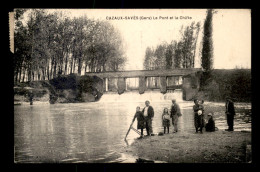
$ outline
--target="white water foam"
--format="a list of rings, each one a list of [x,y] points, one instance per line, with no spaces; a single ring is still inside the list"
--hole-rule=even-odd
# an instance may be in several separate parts
[[[165,94],[160,93],[160,91],[159,90],[149,91],[145,91],[145,93],[141,94],[140,95],[138,91],[132,91],[126,92],[120,95],[118,93],[114,92],[107,92],[103,94],[100,100],[100,102],[143,102],[147,100],[149,100],[155,102],[163,102],[161,101],[176,99],[178,103],[183,101],[182,94],[182,90],[180,89],[177,90],[177,89],[172,92],[168,92]]]

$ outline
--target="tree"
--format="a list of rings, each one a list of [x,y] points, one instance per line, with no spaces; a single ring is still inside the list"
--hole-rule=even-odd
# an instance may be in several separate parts
[[[120,35],[118,31],[110,24],[106,22],[100,21],[95,21],[93,24],[89,34],[89,39],[91,43],[86,50],[89,57],[89,58],[86,59],[86,65],[89,66],[90,71],[93,72],[111,71],[115,71],[119,70],[120,66],[122,67],[125,62],[126,58],[124,56],[124,49],[121,36]]]
[[[23,24],[21,20],[23,19],[23,14],[27,11],[24,9],[17,9],[16,8],[14,17],[15,19],[15,24],[14,37],[17,39],[14,39],[14,45],[15,50],[13,62],[14,76],[14,82],[20,82],[23,71],[26,67],[26,65],[25,64],[28,59],[30,55],[29,51],[30,47],[28,43],[29,35],[29,34],[26,27]]]
[[[173,65],[174,60],[173,62],[174,56],[174,42],[173,42],[167,46],[165,54],[166,64],[166,69],[170,69],[174,66]]]
[[[60,12],[49,12],[48,10],[38,9],[28,10],[28,19],[25,23],[23,20],[23,15],[26,10],[18,9],[15,14],[15,28],[14,39],[15,49],[13,65],[14,63],[14,78],[15,82],[21,82],[35,80],[48,80],[60,75],[71,73],[78,73],[80,76],[84,67],[85,71],[98,72],[116,70],[122,69],[126,60],[125,55],[123,41],[120,34],[114,26],[105,21],[99,21],[85,17],[76,17],[72,19]]]
[[[212,23],[213,11],[214,10],[211,9],[207,10],[207,15],[204,23],[204,27],[203,44],[201,60],[201,65],[203,69],[207,72],[210,72],[213,68],[213,48],[212,31]]]
[[[153,60],[154,54],[154,52],[152,48],[148,47],[146,49],[144,63],[143,62],[144,68],[145,70],[149,70],[153,69],[155,64],[154,63],[154,58]]]
[[[180,42],[174,41],[174,53],[175,51],[174,55],[175,53],[174,60],[174,66],[172,67],[177,68],[181,68],[182,60],[182,47],[183,45],[182,44],[184,43]]]
[[[194,63],[196,48],[196,46],[198,35],[200,28],[200,23],[198,22],[195,27],[195,22],[192,22],[190,26],[185,27],[185,29],[183,33],[181,30],[182,37],[181,42],[180,40],[182,46],[179,48],[181,48],[182,56],[182,67],[185,68],[194,68]]]
[[[166,60],[165,56],[167,45],[168,44],[165,43],[158,45],[155,50],[154,54],[155,58],[155,69],[165,69],[166,67]]]
[[[198,36],[200,29],[200,24],[199,22],[195,24],[195,22],[192,22],[191,25],[185,27],[181,26],[183,27],[180,29],[181,38],[179,42],[172,40],[171,44],[163,43],[158,45],[153,53],[151,53],[151,48],[147,47],[145,55],[144,64],[143,64],[145,69],[161,69],[182,68],[194,68],[194,63],[196,51]]]

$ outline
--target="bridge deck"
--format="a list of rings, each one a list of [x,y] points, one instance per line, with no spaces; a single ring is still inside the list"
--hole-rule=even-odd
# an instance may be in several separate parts
[[[116,78],[121,77],[125,78],[142,77],[150,77],[169,76],[180,76],[187,75],[191,73],[194,73],[202,70],[199,68],[193,68],[189,69],[176,69],[158,70],[136,70],[126,71],[108,72],[86,72],[85,76],[86,75],[91,76],[97,76],[101,78]]]

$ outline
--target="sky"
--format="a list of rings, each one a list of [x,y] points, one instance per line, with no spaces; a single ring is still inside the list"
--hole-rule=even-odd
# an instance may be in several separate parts
[[[200,68],[200,62],[199,51],[203,34],[203,26],[206,15],[206,9],[67,9],[63,9],[66,15],[71,17],[86,16],[89,18],[107,21],[116,27],[121,34],[124,44],[127,60],[125,67],[125,70],[142,70],[145,51],[148,46],[154,48],[158,45],[164,42],[169,43],[174,40],[178,41],[180,38],[180,32],[181,27],[190,25],[192,21],[201,22],[201,30],[199,34],[195,59],[195,67]],[[246,9],[217,9],[213,17],[213,41],[214,49],[213,54],[214,58],[213,65],[215,69],[231,69],[236,67],[243,68],[251,68],[251,11]],[[131,17],[135,16],[137,20],[123,19],[110,19],[113,17],[127,17]]]

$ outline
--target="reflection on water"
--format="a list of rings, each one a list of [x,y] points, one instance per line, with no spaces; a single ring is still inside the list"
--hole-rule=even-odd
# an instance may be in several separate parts
[[[134,115],[136,106],[144,107],[144,103],[143,99],[133,101],[121,101],[115,102],[104,101],[92,103],[58,104],[51,105],[47,104],[36,104],[32,106],[24,105],[14,107],[14,134],[15,162],[21,163],[24,162],[37,162],[52,163],[56,162],[63,163],[75,163],[118,162],[134,162],[136,158],[129,155],[125,154],[125,148],[127,145],[124,140],[125,135]],[[193,121],[193,115],[192,110],[193,102],[186,102],[180,101],[180,105],[183,115],[179,121],[180,132],[194,132]],[[161,123],[161,115],[164,107],[170,108],[172,97],[177,97],[177,95],[167,95],[168,93],[162,96],[169,96],[169,99],[157,101],[153,99],[150,99],[155,111],[155,116],[153,122],[153,128],[155,134],[163,130]],[[216,125],[219,129],[226,128],[226,123],[224,113],[224,104],[217,105],[205,104],[205,106],[215,107],[215,113]],[[251,130],[251,125],[250,120],[244,121],[246,117],[241,111],[235,121],[234,129],[239,130],[243,129]],[[135,132],[131,131],[126,139],[130,145],[138,136]],[[133,126],[136,128],[136,121]]]

